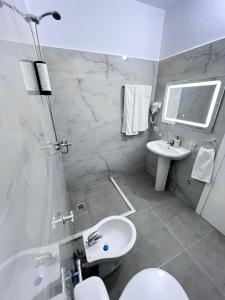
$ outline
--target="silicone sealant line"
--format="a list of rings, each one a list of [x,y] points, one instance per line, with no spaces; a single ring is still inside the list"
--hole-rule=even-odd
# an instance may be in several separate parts
[[[126,204],[128,206],[129,210],[128,212],[122,214],[122,216],[126,217],[131,215],[135,213],[136,211],[135,209],[129,200],[119,186],[113,177],[109,176],[109,179],[112,183],[116,189],[119,193],[122,198]]]

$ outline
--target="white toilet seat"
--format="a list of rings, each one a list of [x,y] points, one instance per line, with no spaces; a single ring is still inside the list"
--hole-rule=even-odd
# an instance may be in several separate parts
[[[122,294],[119,300],[140,300],[138,299],[145,300],[189,300],[185,292],[182,287],[176,279],[168,273],[160,269],[152,268],[150,269],[146,269],[138,273],[129,281]]]
[[[186,293],[176,279],[168,273],[160,269],[153,268],[149,269],[146,269],[138,273],[129,281],[122,294],[119,300],[182,300],[188,300]],[[87,279],[76,285],[74,290],[75,300],[110,300],[110,299],[105,286],[102,280],[98,277],[94,276]]]

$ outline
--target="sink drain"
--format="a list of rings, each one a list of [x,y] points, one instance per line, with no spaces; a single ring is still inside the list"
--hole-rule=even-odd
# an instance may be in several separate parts
[[[109,247],[106,243],[103,247],[104,252],[105,251],[108,251]]]

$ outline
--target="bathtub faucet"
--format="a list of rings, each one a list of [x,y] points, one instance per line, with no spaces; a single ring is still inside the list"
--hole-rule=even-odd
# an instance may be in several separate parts
[[[102,236],[99,232],[100,231],[95,231],[89,235],[87,239],[87,242],[86,242],[88,245],[90,247],[97,243],[97,240],[103,237]]]
[[[36,268],[40,266],[45,264],[49,265],[53,263],[54,262],[54,258],[52,254],[49,252],[45,253],[43,253],[39,255],[36,257],[35,258],[36,264],[35,266]]]

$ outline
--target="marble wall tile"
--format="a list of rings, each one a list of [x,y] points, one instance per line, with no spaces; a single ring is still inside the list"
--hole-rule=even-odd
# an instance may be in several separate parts
[[[160,138],[159,134],[165,139],[170,139],[180,135],[182,141],[182,145],[188,147],[190,146],[190,142],[193,141],[196,145],[190,157],[183,161],[174,163],[169,174],[169,187],[181,196],[182,196],[183,200],[190,202],[193,208],[196,208],[198,202],[204,186],[202,182],[195,180],[191,178],[191,173],[194,161],[198,150],[202,143],[211,137],[215,137],[217,141],[216,151],[218,149],[225,132],[225,104],[223,99],[221,103],[219,112],[213,129],[211,133],[206,133],[175,125],[160,123],[160,116],[158,121],[159,129],[159,133],[155,133],[151,127],[150,136],[151,140]],[[164,60],[159,63],[157,82],[155,97],[158,101],[163,101],[165,91],[165,87],[167,82],[198,78],[204,76],[211,76],[215,75],[220,76],[225,76],[225,70],[223,66],[225,65],[225,39],[223,39],[180,54]],[[154,177],[156,173],[157,157],[148,153],[147,165],[147,169]]]
[[[49,156],[46,152],[39,149],[54,137],[45,97],[30,95],[26,92],[24,83],[20,67],[20,60],[26,59],[32,61],[36,59],[32,46],[18,43],[0,41],[1,54],[0,57],[0,102],[1,108],[0,115],[1,135],[0,162],[1,160],[0,179],[1,198],[0,201],[0,224],[1,228],[0,233],[1,248],[0,255],[0,265],[6,260],[20,252],[29,248],[40,247],[56,241],[61,238],[65,237],[65,232],[64,228],[59,228],[53,232],[50,226],[50,222],[55,210],[59,210],[66,211],[65,190],[65,183],[63,171],[62,159],[60,155],[54,156]]]
[[[115,56],[107,55],[108,73],[108,79],[112,80],[123,81],[124,83],[129,82],[138,83],[138,82],[142,83],[146,82],[146,84],[150,82],[154,82],[156,79],[158,68],[158,62],[146,60],[137,59],[133,58],[127,58],[127,60],[123,60],[120,56]]]
[[[61,72],[67,74],[74,75],[79,78],[86,78],[105,79],[108,73],[107,66],[107,56],[100,54],[81,51],[67,50],[58,48],[44,47],[43,53],[45,59],[48,63],[48,68],[52,73],[56,72],[57,73]]]
[[[85,159],[79,160],[73,160],[68,163],[64,160],[65,166],[64,164],[65,172],[67,189],[70,191],[70,195],[72,195],[73,190],[82,185],[97,181],[102,178],[106,177],[108,175],[108,171],[107,166],[104,159],[99,155],[94,155],[96,156],[88,157],[88,155]]]
[[[77,123],[84,123],[89,122],[121,120],[121,109],[122,105],[121,100],[121,86],[118,82],[105,80],[94,80],[77,78],[68,74],[64,75],[55,73],[51,77],[54,101],[54,117],[61,122],[63,121]]]
[[[146,145],[149,138],[148,132],[132,137],[127,137],[121,134],[121,126],[123,103],[123,91],[122,87],[125,83],[134,84],[149,84],[153,86],[152,99],[154,94],[158,64],[157,62],[129,58],[125,60],[118,56],[99,54],[70,50],[44,47],[43,51],[48,65],[53,93],[53,111],[58,135],[62,138],[65,137],[72,141],[73,145],[70,149],[69,154],[63,157],[67,186],[70,191],[79,185],[107,176],[109,170],[116,173],[129,173],[145,169]]]

